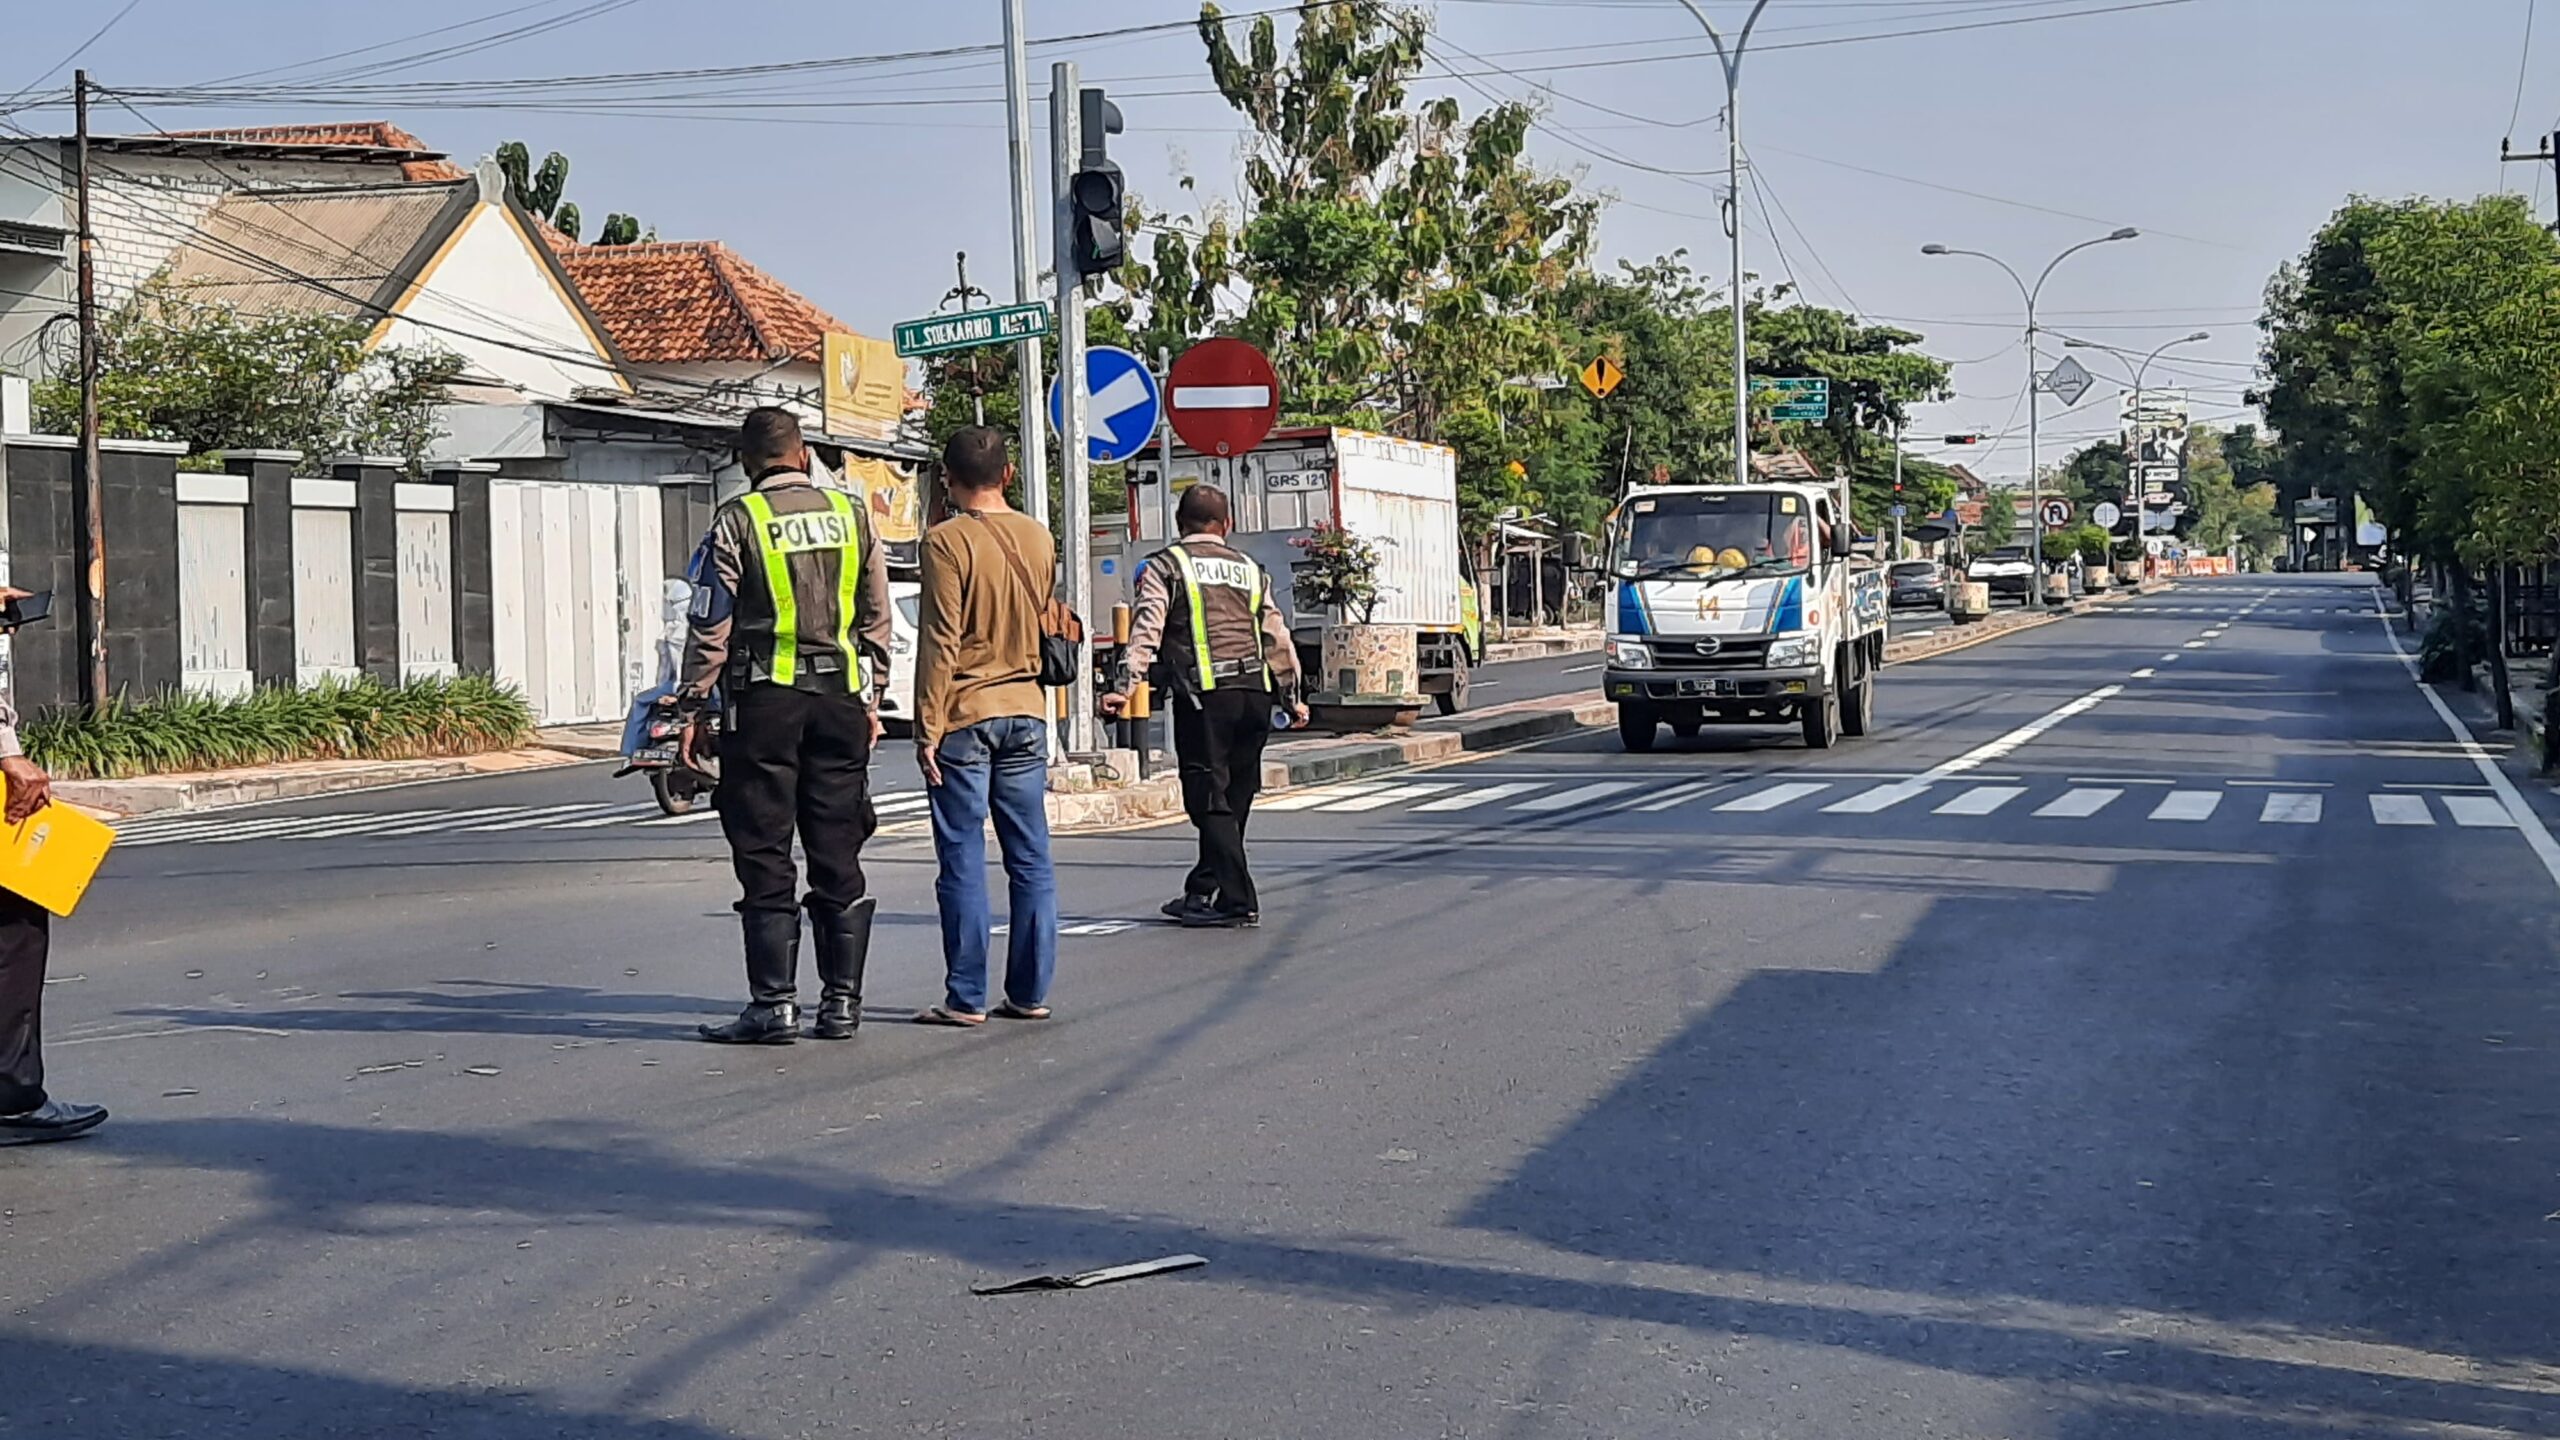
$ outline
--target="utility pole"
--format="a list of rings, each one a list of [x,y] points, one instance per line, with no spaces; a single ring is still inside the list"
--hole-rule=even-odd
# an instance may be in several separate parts
[[[1894,430],[1894,462],[1892,514],[1893,532],[1891,559],[1897,561],[1902,558],[1904,503],[1902,499],[1904,479],[1903,421],[1897,419]]]
[[[1082,158],[1081,87],[1075,61],[1053,64],[1051,106],[1057,331],[1058,335],[1063,506],[1061,545],[1069,605],[1082,615],[1090,609],[1090,469],[1082,278],[1073,246],[1077,223],[1072,186]],[[1090,644],[1084,645],[1065,720],[1066,750],[1072,755],[1093,751],[1093,687]]]
[[[2501,163],[2551,163],[2554,171],[2555,192],[2560,194],[2560,132],[2555,132],[2543,140],[2540,148],[2532,152],[2521,154],[2512,152],[2509,139],[2501,138]],[[2556,218],[2550,229],[2560,234],[2560,218]]]
[[[82,614],[87,663],[84,700],[93,709],[104,706],[111,696],[105,646],[106,618],[105,595],[106,571],[98,400],[100,362],[91,199],[89,83],[85,69],[76,71],[74,84],[76,181],[78,365],[79,369],[81,485],[75,493],[83,551],[81,570],[86,599]]]
[[[1731,243],[1732,281],[1731,303],[1733,330],[1735,484],[1749,484],[1749,391],[1742,213],[1740,186],[1744,160],[1739,133],[1739,80],[1744,55],[1759,17],[1771,0],[1756,0],[1731,47],[1695,0],[1680,0],[1708,33],[1719,58],[1727,94],[1728,171],[1727,226]]]
[[[1032,135],[1022,0],[1001,0],[1003,10],[1016,303],[1029,304],[1038,300],[1038,258],[1040,251],[1032,160]],[[1050,522],[1044,428],[1043,342],[1036,336],[1023,339],[1017,347],[1018,429],[1019,467],[1027,515],[1044,525]]]

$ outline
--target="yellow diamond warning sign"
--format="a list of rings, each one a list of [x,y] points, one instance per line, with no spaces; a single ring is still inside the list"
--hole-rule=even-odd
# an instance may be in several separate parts
[[[1585,389],[1598,398],[1606,398],[1625,378],[1622,368],[1605,355],[1590,361],[1579,373],[1579,378]]]

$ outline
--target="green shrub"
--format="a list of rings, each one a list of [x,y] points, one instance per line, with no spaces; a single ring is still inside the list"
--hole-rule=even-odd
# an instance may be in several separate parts
[[[2465,659],[2476,659],[2485,655],[2488,639],[2486,626],[2476,617],[2464,615],[2458,607],[2444,606],[2438,608],[2421,644],[2418,660],[2422,680],[2431,683],[2460,682]]]
[[[96,779],[227,768],[290,760],[423,758],[512,748],[529,740],[535,724],[521,694],[484,676],[416,679],[394,687],[369,679],[327,683],[307,689],[274,687],[227,699],[180,693],[135,700],[121,696],[100,710],[62,710],[37,717],[22,727],[22,742],[33,760],[60,779]]]

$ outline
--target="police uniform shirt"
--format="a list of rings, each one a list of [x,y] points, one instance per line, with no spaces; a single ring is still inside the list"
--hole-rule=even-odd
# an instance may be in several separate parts
[[[1276,685],[1285,693],[1298,679],[1297,655],[1287,620],[1273,599],[1271,578],[1251,559],[1209,535],[1190,535],[1178,543],[1193,557],[1193,567],[1205,583],[1220,584],[1242,596],[1259,580],[1260,598],[1258,607],[1217,605],[1203,618],[1213,661],[1229,664],[1254,655],[1258,629],[1259,649]],[[1133,606],[1131,640],[1124,659],[1129,684],[1149,676],[1161,655],[1178,647],[1187,650],[1194,644],[1189,613],[1180,618],[1185,633],[1166,634],[1176,587],[1183,585],[1170,550],[1150,557],[1140,569]],[[1261,687],[1261,676],[1247,680],[1252,689]],[[1185,596],[1186,607],[1197,603],[1196,597]]]
[[[721,506],[697,560],[690,629],[682,682],[684,693],[701,697],[721,682],[774,683],[819,693],[851,694],[853,662],[859,658],[862,703],[875,705],[888,673],[892,625],[885,557],[858,497],[816,486],[806,474],[785,471],[761,479],[750,493]],[[788,582],[787,604],[795,621],[787,635],[778,633],[773,564],[777,555]],[[848,540],[859,545],[858,570],[848,578],[844,570]]]

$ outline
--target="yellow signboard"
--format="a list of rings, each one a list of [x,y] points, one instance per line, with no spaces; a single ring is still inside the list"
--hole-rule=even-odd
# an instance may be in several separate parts
[[[1606,356],[1601,356],[1588,363],[1579,373],[1580,382],[1594,397],[1605,398],[1626,378],[1621,367]]]
[[[923,530],[920,497],[914,472],[879,459],[847,455],[842,466],[844,488],[862,497],[873,532],[884,543],[906,543],[918,540]]]
[[[824,338],[822,362],[824,373],[824,421],[829,434],[883,440],[893,439],[903,418],[905,391],[905,365],[891,342],[844,332],[829,332]]]

